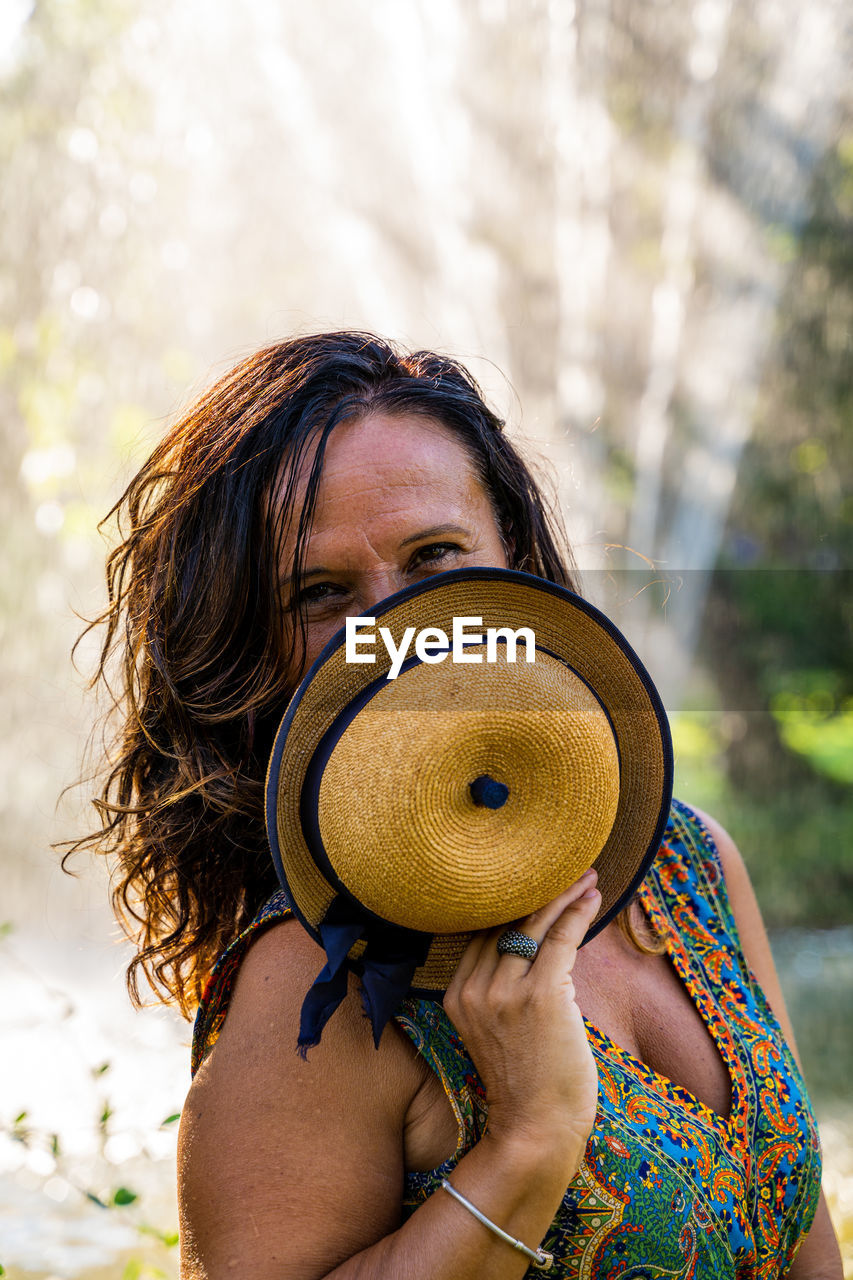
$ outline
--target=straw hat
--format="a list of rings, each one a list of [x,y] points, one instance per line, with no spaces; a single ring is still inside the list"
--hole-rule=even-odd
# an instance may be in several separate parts
[[[602,905],[584,941],[595,935],[628,901],[659,846],[672,798],[672,750],[666,715],[651,679],[624,637],[601,612],[569,590],[527,573],[480,567],[441,573],[374,606],[375,664],[347,661],[344,629],[329,642],[295,691],[278,730],[267,774],[266,817],[272,857],[294,912],[329,957],[303,1007],[300,1046],[316,1043],[325,1022],[346,993],[347,971],[358,972],[376,1038],[406,992],[441,997],[473,931],[509,923],[546,904],[595,863]],[[396,678],[388,679],[393,661],[378,632],[386,627],[397,650],[408,629],[438,628],[451,638],[454,618],[482,618],[482,632],[497,629],[492,643],[465,644],[462,661],[417,658],[412,647]],[[536,639],[532,662],[521,642],[515,654],[500,629],[531,628]]]

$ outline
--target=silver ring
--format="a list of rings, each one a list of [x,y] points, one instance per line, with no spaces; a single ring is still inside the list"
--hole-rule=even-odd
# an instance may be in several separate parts
[[[504,931],[497,940],[497,950],[499,955],[515,955],[531,961],[535,959],[539,949],[539,944],[526,933],[511,928]]]

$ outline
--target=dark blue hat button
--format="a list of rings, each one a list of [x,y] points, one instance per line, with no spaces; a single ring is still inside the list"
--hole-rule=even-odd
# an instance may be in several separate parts
[[[509,788],[504,784],[491,778],[487,775],[481,775],[468,785],[473,801],[477,806],[498,809],[504,805],[509,795]]]

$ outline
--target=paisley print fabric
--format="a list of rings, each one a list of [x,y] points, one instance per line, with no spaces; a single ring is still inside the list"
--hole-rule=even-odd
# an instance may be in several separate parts
[[[718,853],[706,828],[689,808],[674,800],[663,842],[638,895],[664,941],[670,958],[718,1048],[731,1077],[731,1108],[727,1119],[611,1041],[588,1020],[586,1025],[599,1073],[598,1111],[582,1162],[542,1243],[556,1257],[551,1276],[592,1280],[766,1280],[785,1274],[814,1215],[820,1188],[820,1151],[815,1120],[802,1078],[763,992],[746,964],[725,887]],[[406,1175],[404,1214],[414,1212],[480,1137],[488,1120],[484,1089],[460,1039],[438,1002],[408,997],[395,1018],[440,1079],[456,1115],[459,1137],[454,1156],[433,1171]],[[221,1028],[239,961],[258,930],[287,914],[286,897],[276,893],[250,927],[222,957],[211,978],[196,1021],[193,1052],[194,1071]]]

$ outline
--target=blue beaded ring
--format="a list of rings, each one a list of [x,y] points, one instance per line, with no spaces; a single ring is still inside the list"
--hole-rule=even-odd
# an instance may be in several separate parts
[[[528,960],[533,961],[538,953],[539,945],[532,937],[516,929],[507,929],[499,937],[497,941],[497,950],[500,955],[515,955]]]

